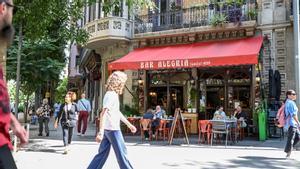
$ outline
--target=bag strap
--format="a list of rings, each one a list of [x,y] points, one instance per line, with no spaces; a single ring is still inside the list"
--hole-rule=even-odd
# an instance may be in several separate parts
[[[65,104],[65,109],[64,107],[65,112],[65,116],[66,120],[69,120],[69,113],[68,106],[69,105]],[[72,108],[72,107],[71,106],[71,108]]]
[[[85,105],[82,101],[83,100],[79,100],[85,109],[87,111],[88,111],[87,107]]]

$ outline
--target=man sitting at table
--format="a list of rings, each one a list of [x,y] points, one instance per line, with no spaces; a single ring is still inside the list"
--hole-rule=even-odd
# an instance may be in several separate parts
[[[165,115],[165,111],[158,105],[157,104],[153,119],[152,126],[151,125],[152,131],[152,136],[154,139],[155,135],[155,131],[158,126],[159,128],[160,122],[160,121]]]
[[[154,110],[150,108],[149,108],[143,116],[141,122],[142,127],[144,132],[145,140],[148,140],[149,138],[149,133],[147,127],[148,129],[149,124],[153,118],[154,117],[153,113],[154,115]],[[147,120],[144,120],[145,119]]]
[[[223,110],[223,106],[218,106],[216,112],[215,111],[213,119],[226,119],[226,115],[224,111]]]

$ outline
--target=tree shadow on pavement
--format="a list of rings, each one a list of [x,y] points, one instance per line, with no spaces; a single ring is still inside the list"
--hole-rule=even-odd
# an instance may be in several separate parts
[[[200,167],[203,169],[219,169],[238,168],[250,168],[269,169],[280,169],[289,168],[289,169],[293,168],[293,167],[298,169],[300,165],[300,162],[292,159],[280,158],[274,158],[259,156],[241,156],[236,159],[228,160],[229,164],[223,164],[215,162],[213,162],[205,163],[208,165],[205,167]]]

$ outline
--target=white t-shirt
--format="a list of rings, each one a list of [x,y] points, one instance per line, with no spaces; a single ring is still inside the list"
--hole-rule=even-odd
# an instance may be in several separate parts
[[[109,130],[120,130],[120,127],[121,113],[119,109],[120,105],[119,101],[119,97],[117,93],[114,91],[107,91],[104,97],[103,102],[103,108],[107,108],[109,110],[103,115],[107,118],[106,119],[104,122],[104,129]]]

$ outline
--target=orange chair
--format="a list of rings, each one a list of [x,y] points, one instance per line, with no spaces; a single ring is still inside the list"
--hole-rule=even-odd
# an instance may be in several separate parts
[[[151,130],[151,124],[152,120],[150,119],[142,119],[141,118],[140,123],[141,138],[142,142],[145,137],[144,135],[144,131],[148,131],[150,140],[152,138],[151,135],[152,135]]]
[[[127,120],[132,124],[135,126],[135,119],[132,117],[128,117]],[[131,133],[130,129],[127,127],[126,129],[126,133]]]
[[[244,132],[245,134],[244,129],[244,127],[242,127],[242,121],[239,121],[238,119],[237,124],[237,131],[236,131],[238,135],[239,140],[243,140],[243,139],[245,135]]]
[[[186,119],[185,122],[185,126],[188,134],[192,133],[191,132],[191,129],[192,119]]]
[[[208,144],[211,136],[211,122],[210,124],[209,120],[199,120],[198,123],[198,134],[199,132],[198,144],[200,144],[200,142],[204,137],[204,141],[203,139],[202,143],[205,143],[205,138],[206,139]]]
[[[165,120],[160,120],[160,122],[159,126],[156,130],[156,140],[160,138],[163,138],[164,142],[167,135],[168,138],[169,136],[169,131],[170,129],[166,127],[167,123],[167,121]]]

